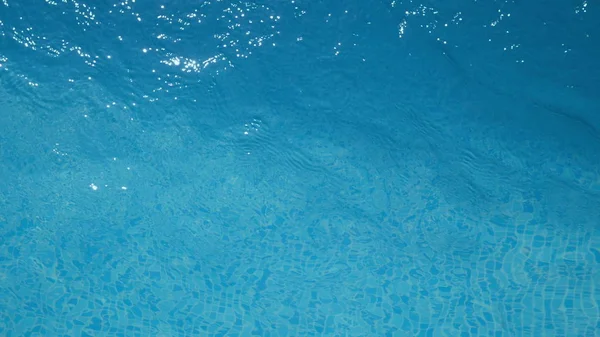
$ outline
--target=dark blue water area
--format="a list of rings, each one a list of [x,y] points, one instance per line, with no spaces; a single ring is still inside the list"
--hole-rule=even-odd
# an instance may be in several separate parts
[[[600,4],[587,1],[219,1],[148,1],[0,0],[0,336],[597,336],[600,327]]]

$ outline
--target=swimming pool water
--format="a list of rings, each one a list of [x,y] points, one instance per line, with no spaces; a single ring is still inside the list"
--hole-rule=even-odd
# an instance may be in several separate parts
[[[109,1],[105,2],[2,0],[0,4],[0,327],[0,336],[598,336],[600,329],[600,110],[599,81],[600,5],[583,1],[561,3],[398,1],[347,2],[295,1]]]

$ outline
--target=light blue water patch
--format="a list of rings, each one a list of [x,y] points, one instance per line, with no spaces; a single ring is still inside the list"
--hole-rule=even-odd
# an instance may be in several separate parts
[[[433,2],[223,2],[35,2],[0,0],[0,330],[1,336],[596,336],[600,328],[600,226],[600,101],[597,96],[599,8],[590,3],[543,4],[458,2],[444,4]]]

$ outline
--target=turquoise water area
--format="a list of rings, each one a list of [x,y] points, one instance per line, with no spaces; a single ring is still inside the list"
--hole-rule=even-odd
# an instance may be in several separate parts
[[[598,337],[600,329],[600,72],[600,5],[590,1],[267,1],[0,0],[0,336],[432,336],[559,336]]]

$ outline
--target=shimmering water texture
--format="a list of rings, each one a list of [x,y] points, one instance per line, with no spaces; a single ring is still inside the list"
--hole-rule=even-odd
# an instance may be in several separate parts
[[[600,67],[600,5],[583,1],[382,1],[146,1],[0,0],[0,336],[461,336],[596,337],[600,330]]]

